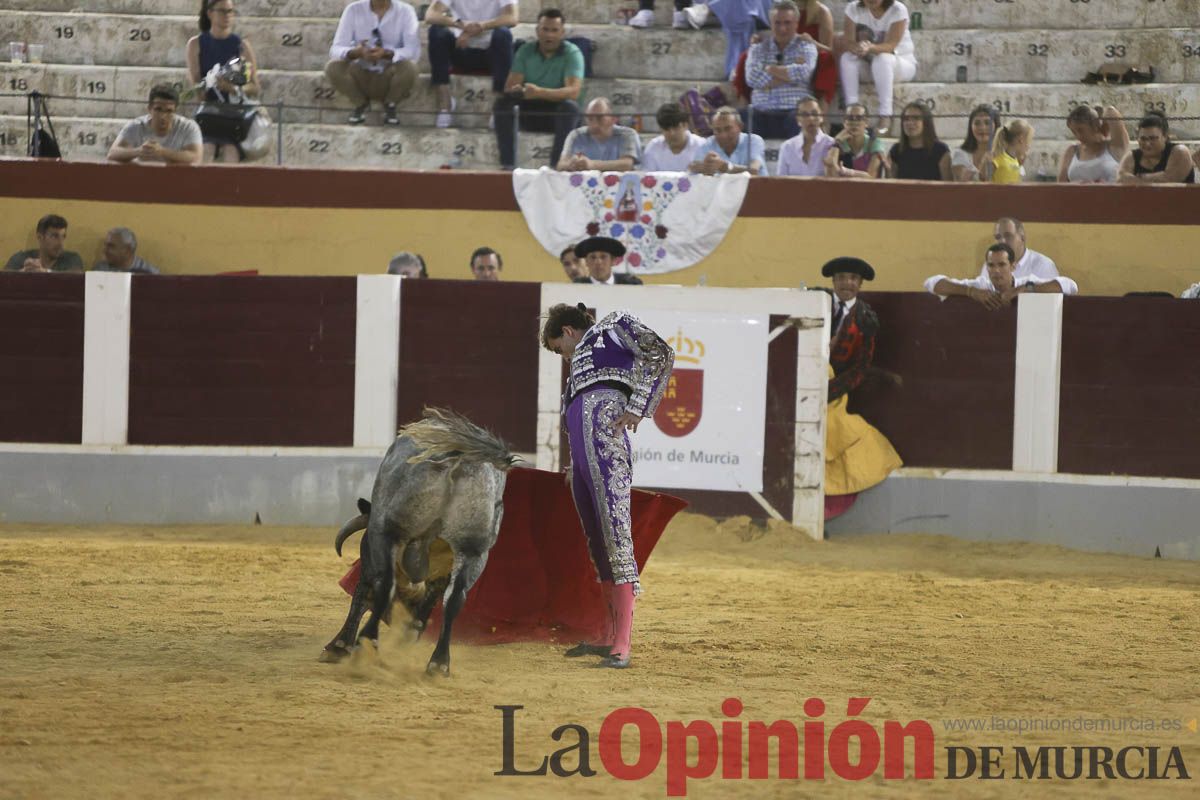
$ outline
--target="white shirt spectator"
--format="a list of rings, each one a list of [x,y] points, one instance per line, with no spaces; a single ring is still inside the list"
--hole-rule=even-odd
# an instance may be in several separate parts
[[[505,9],[517,4],[511,0],[440,0],[441,4],[449,9],[450,15],[466,23],[473,22],[485,22],[499,17]],[[468,41],[468,47],[478,49],[487,49],[491,42],[492,31],[488,30]]]
[[[407,61],[417,63],[421,49],[418,20],[412,6],[400,0],[392,0],[391,6],[381,19],[370,9],[370,0],[357,0],[344,8],[328,55],[333,60],[344,60],[348,52],[366,42],[371,46],[380,46],[393,51],[393,62]],[[373,72],[383,72],[387,65],[383,62],[371,63],[359,59],[358,64],[362,69]]]
[[[944,280],[955,284],[987,291],[1000,292],[986,275],[968,279],[959,279],[951,278],[945,275],[933,275],[924,282],[924,287],[928,292],[936,294],[934,288],[940,280]],[[1047,279],[1041,279],[1030,275],[1023,278],[1014,278],[1014,286],[1019,287],[1029,284],[1037,285],[1053,281],[1058,282],[1064,295],[1072,295],[1077,294],[1078,290],[1077,282],[1062,275]]]
[[[1060,277],[1055,262],[1046,256],[1027,247],[1025,253],[1014,265],[1014,279],[1019,280],[1023,278],[1032,277],[1039,279],[1040,283]],[[978,277],[987,278],[987,266],[985,262]]]
[[[682,151],[677,154],[673,152],[662,134],[653,139],[645,146],[640,167],[641,171],[650,172],[660,171],[665,172],[687,172],[690,164],[697,159],[696,153],[705,143],[705,139],[689,131],[687,143]]]
[[[803,151],[806,133],[802,130],[799,134],[785,141],[780,149],[777,167],[777,175],[782,176],[825,177],[824,159],[829,150],[837,147],[836,140],[820,130],[811,148],[809,160],[805,161]]]
[[[855,22],[858,27],[864,26],[870,30],[872,43],[878,44],[885,41],[890,28],[895,22],[909,21],[909,10],[900,0],[896,0],[886,11],[881,18],[876,19],[861,2],[853,2],[845,8],[845,16]],[[910,32],[911,24],[905,26],[904,34],[893,52],[898,56],[914,56],[914,46]]]

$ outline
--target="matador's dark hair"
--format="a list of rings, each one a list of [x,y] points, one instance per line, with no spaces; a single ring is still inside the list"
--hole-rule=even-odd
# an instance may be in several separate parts
[[[579,303],[573,306],[566,304],[556,304],[549,309],[542,331],[541,340],[543,348],[550,349],[549,341],[562,336],[564,327],[571,327],[581,331],[586,330],[594,324],[595,320],[588,312],[587,307],[584,303]]]

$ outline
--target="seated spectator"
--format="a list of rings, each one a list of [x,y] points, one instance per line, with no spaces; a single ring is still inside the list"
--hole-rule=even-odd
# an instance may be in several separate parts
[[[1120,165],[1129,149],[1129,136],[1120,112],[1114,106],[1100,107],[1081,105],[1072,110],[1067,119],[1067,127],[1078,142],[1065,150],[1060,161],[1058,182],[1087,183],[1114,183],[1118,181]]]
[[[773,139],[791,138],[797,135],[799,128],[793,116],[799,100],[813,97],[811,82],[816,67],[818,50],[809,39],[798,34],[799,9],[793,0],[777,0],[770,11],[772,34],[750,48],[746,70],[746,80],[752,90],[750,111],[747,118],[749,132]]]
[[[1059,272],[1054,261],[1041,253],[1027,247],[1027,235],[1022,222],[1017,218],[1005,217],[997,220],[994,227],[994,238],[997,243],[1006,244],[1014,253],[1014,277],[1019,280],[1030,277],[1045,281],[1059,277]],[[988,267],[985,261],[980,271],[979,278],[985,278],[988,274]]]
[[[844,35],[846,50],[840,57],[839,68],[844,99],[847,105],[859,101],[859,80],[869,74],[873,79],[880,105],[877,134],[883,137],[887,133],[893,111],[893,85],[897,82],[907,82],[915,77],[917,65],[914,46],[909,29],[909,12],[904,3],[897,0],[854,0],[845,7]]]
[[[1069,278],[1061,276],[1046,280],[1030,276],[1015,279],[1014,272],[1015,255],[1008,245],[999,242],[989,247],[986,254],[986,275],[970,279],[953,279],[943,275],[930,276],[924,284],[926,290],[943,298],[950,296],[965,296],[979,303],[990,311],[1009,305],[1019,293],[1060,293],[1070,295],[1076,294],[1078,290],[1076,283]]]
[[[795,113],[800,126],[800,134],[786,141],[780,148],[777,175],[807,177],[825,176],[825,161],[827,154],[840,152],[835,139],[821,130],[823,119],[819,102],[815,98],[809,97],[799,102]]]
[[[429,278],[426,265],[422,256],[413,252],[403,251],[393,256],[388,265],[387,274],[400,276],[404,278],[420,279]]]
[[[1011,184],[1020,183],[1025,176],[1024,163],[1032,144],[1034,133],[1034,127],[1024,119],[1016,119],[1000,127],[996,132],[992,148],[992,163],[993,167],[992,182],[999,184]]]
[[[587,276],[573,279],[575,283],[584,283],[614,285],[642,285],[641,279],[634,275],[622,273],[614,273],[613,268],[614,259],[623,257],[626,251],[624,245],[616,239],[596,236],[584,240],[575,247],[575,256],[585,261],[588,272]]]
[[[234,59],[240,59],[246,64],[245,85],[237,86],[225,79],[218,79],[216,89],[206,90],[205,100],[211,102],[227,102],[233,96],[258,97],[261,91],[255,54],[249,42],[232,32],[237,13],[232,0],[201,0],[199,19],[200,34],[189,39],[186,45],[186,59],[189,79],[192,84],[199,84],[215,66],[226,64]],[[245,159],[240,141],[209,135],[202,129],[203,149],[203,161],[210,162],[215,160],[227,163],[237,163]]]
[[[743,133],[741,129],[741,119],[736,109],[725,105],[713,113],[711,125],[714,132],[696,152],[696,160],[689,165],[689,170],[707,175],[748,172],[752,175],[769,175],[765,162],[765,144],[762,138],[756,134]]]
[[[484,281],[500,281],[503,261],[501,255],[490,247],[484,246],[476,249],[471,255],[470,266],[475,280]]]
[[[848,105],[844,118],[844,127],[835,139],[838,147],[830,150],[825,156],[825,176],[830,177],[857,178],[878,178],[882,176],[886,154],[885,144],[866,126],[869,114],[867,107],[862,102]]]
[[[160,273],[158,268],[136,255],[137,239],[132,230],[122,227],[108,230],[104,243],[104,259],[96,263],[92,270],[156,275]]]
[[[890,173],[893,178],[916,180],[951,181],[950,169],[951,159],[948,146],[938,139],[931,111],[924,103],[912,102],[904,107],[901,117],[901,132],[898,143],[889,150]]]
[[[605,171],[629,171],[637,166],[641,158],[640,138],[633,128],[617,125],[609,100],[599,96],[589,103],[585,112],[585,125],[571,131],[565,142],[557,169],[564,171],[600,170]]]
[[[659,107],[655,117],[661,133],[650,141],[646,146],[642,156],[641,169],[646,172],[687,171],[689,166],[696,158],[697,151],[704,145],[705,139],[691,132],[689,125],[689,115],[676,103],[667,103]]]
[[[139,162],[189,165],[198,163],[202,155],[202,136],[198,125],[192,120],[176,114],[179,98],[174,88],[165,84],[158,84],[150,90],[148,105],[149,113],[125,124],[107,154],[108,160],[120,163]]]
[[[653,27],[655,23],[654,0],[639,0],[639,11],[630,19],[628,24],[632,27],[642,29]],[[692,0],[674,0],[674,9],[672,27],[676,29],[687,29],[691,27],[685,10],[692,6]]]
[[[1120,183],[1182,183],[1191,184],[1195,182],[1192,160],[1186,146],[1172,142],[1169,136],[1169,125],[1166,117],[1152,112],[1141,119],[1138,128],[1138,147],[1126,155],[1120,166]]]
[[[586,279],[589,273],[585,261],[575,255],[575,245],[570,245],[561,252],[559,259],[565,274],[567,280],[573,282],[579,279]]]
[[[493,91],[497,96],[502,93],[511,67],[513,54],[511,28],[518,23],[518,0],[435,0],[426,12],[424,21],[429,24],[429,55],[432,85],[437,95],[438,112],[435,123],[439,129],[451,126],[456,101],[451,95],[449,83],[450,67],[467,72],[486,71],[491,74]]]
[[[83,272],[83,263],[78,253],[65,250],[68,223],[63,217],[50,213],[39,220],[36,227],[37,248],[15,252],[8,260],[4,270],[11,271],[36,272]]]
[[[325,69],[325,75],[336,91],[350,100],[355,107],[347,119],[350,124],[364,124],[372,100],[383,102],[385,124],[400,125],[397,105],[410,96],[417,76],[417,64],[421,47],[417,16],[412,6],[400,0],[356,0],[344,8],[336,30]]]
[[[515,167],[514,106],[520,106],[520,129],[524,131],[554,132],[554,139],[549,162],[552,166],[559,163],[566,138],[575,127],[579,112],[577,103],[584,75],[584,55],[574,43],[564,41],[565,19],[560,10],[550,8],[539,12],[536,29],[537,41],[524,43],[516,54],[501,97],[497,98],[493,106],[495,127],[502,169],[511,169]]]
[[[1001,123],[999,113],[992,105],[978,105],[969,115],[966,136],[961,146],[953,151],[951,157],[951,168],[953,180],[957,182],[991,182],[994,167],[992,161],[992,145],[995,132]]]
[[[684,11],[689,23],[693,28],[700,29],[711,23],[712,16],[718,20],[725,33],[727,44],[723,74],[733,79],[739,57],[749,49],[755,32],[770,28],[770,10],[773,0],[710,0],[707,4],[696,3]]]

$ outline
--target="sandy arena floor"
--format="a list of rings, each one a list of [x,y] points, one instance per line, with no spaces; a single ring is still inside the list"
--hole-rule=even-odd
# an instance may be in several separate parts
[[[928,781],[861,781],[721,780],[718,776],[688,783],[689,798],[843,796],[1044,796],[1103,792],[1109,796],[1196,796],[1200,770],[1200,736],[1185,725],[1200,714],[1197,653],[1200,642],[1200,564],[1084,554],[1045,546],[971,544],[941,537],[893,536],[818,543],[799,538],[788,529],[683,515],[673,523],[647,568],[635,626],[635,668],[618,673],[563,659],[552,645],[455,646],[450,679],[427,679],[422,671],[433,641],[410,645],[386,636],[379,651],[336,666],[315,659],[343,620],[348,601],[335,582],[348,564],[332,553],[333,530],[252,527],[124,528],[0,527],[0,797],[384,798],[666,797],[665,764],[641,782],[620,782],[603,772],[596,744],[603,717],[620,706],[643,706],[661,720],[722,720],[721,701],[735,695],[747,706],[740,719],[803,723],[805,698],[823,697],[827,732],[844,719],[847,697],[872,697],[863,717],[880,731],[884,720],[929,720],[936,735],[936,779]],[[1179,745],[1192,781],[945,781],[946,745]],[[528,768],[559,747],[549,733],[563,723],[581,723],[592,733],[591,764],[598,777],[494,777],[501,764],[501,704],[525,705],[517,718],[517,767]],[[1008,718],[1178,718],[1185,727],[1168,732],[948,732],[942,720]]]

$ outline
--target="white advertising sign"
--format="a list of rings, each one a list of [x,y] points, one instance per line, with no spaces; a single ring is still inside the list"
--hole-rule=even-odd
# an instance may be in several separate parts
[[[632,310],[630,311],[670,343],[677,355],[665,395],[653,419],[646,419],[631,437],[634,465],[634,485],[647,487],[761,492],[762,482],[767,372],[768,318],[751,314],[699,311]],[[598,319],[615,309],[597,309]]]

